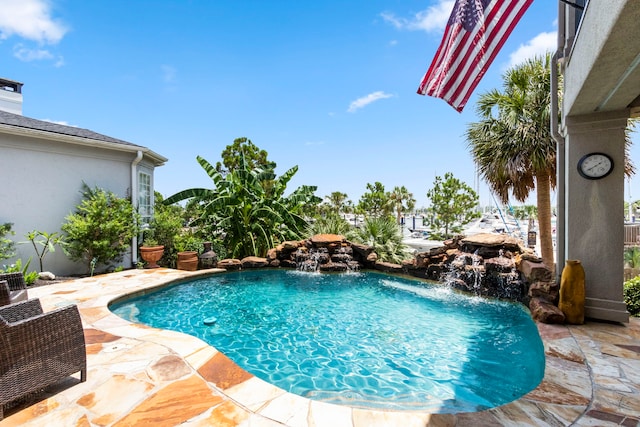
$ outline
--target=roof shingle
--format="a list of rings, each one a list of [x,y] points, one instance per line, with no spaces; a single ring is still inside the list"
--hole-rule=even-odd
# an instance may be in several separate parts
[[[0,124],[8,125],[22,128],[31,129],[77,137],[99,141],[126,145],[134,147],[140,147],[138,145],[91,131],[91,130],[34,119],[0,110]]]

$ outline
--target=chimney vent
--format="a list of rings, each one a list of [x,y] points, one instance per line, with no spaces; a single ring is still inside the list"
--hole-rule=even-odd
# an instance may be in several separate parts
[[[15,114],[22,115],[22,108],[23,100],[22,89],[23,83],[11,80],[0,78],[0,110]]]

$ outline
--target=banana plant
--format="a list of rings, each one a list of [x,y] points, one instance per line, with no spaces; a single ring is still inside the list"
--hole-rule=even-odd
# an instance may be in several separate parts
[[[213,230],[223,236],[223,241],[230,256],[239,258],[251,255],[264,256],[268,250],[282,241],[302,238],[307,223],[304,217],[305,209],[318,204],[322,200],[314,194],[317,188],[313,186],[301,186],[287,196],[284,195],[288,183],[298,170],[296,165],[277,178],[272,168],[259,166],[252,167],[242,158],[238,167],[223,174],[204,158],[197,156],[197,161],[213,181],[214,188],[192,188],[181,191],[167,198],[163,203],[171,204],[188,199],[198,199],[201,205],[200,216],[193,224]]]

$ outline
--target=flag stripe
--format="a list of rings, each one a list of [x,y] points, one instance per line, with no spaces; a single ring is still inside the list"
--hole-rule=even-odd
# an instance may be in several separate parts
[[[486,18],[474,29],[473,36],[473,41],[462,44],[461,49],[453,53],[459,58],[457,62],[458,66],[449,70],[448,74],[454,77],[448,81],[448,83],[440,93],[453,101],[454,98],[450,91],[469,83],[473,83],[474,79],[470,79],[471,74],[476,72],[476,67],[484,65],[483,58],[487,51],[486,40],[491,40],[495,20],[495,16],[500,10],[495,7],[493,2],[486,13]]]
[[[494,35],[493,31],[500,22],[499,15],[503,10],[499,6],[513,6],[513,3],[491,3],[485,12],[487,22],[481,22],[475,27],[473,32],[461,32],[466,35],[460,40],[456,42],[456,48],[451,56],[457,59],[454,64],[450,64],[441,78],[449,77],[445,84],[441,86],[436,94],[462,107],[466,100],[464,96],[458,99],[451,92],[452,87],[462,88],[462,86],[471,87],[472,84],[475,88],[474,82],[479,81],[479,78],[470,78],[470,74],[477,73],[476,69],[479,65],[481,71],[483,67],[486,69],[486,63],[480,63],[487,54],[486,40],[493,40]],[[470,95],[468,88],[464,93]],[[487,25],[487,32],[484,31]],[[491,44],[488,49],[492,49]]]
[[[458,78],[456,82],[459,85],[453,87],[454,93],[447,93],[447,96],[455,102],[465,104],[482,77],[508,37],[515,24],[512,15],[517,12],[514,4],[510,4],[507,11],[503,10],[496,11],[496,16],[490,18],[489,24],[486,30],[485,39],[492,41],[483,49],[476,49],[476,55],[466,63],[466,72],[463,70],[459,71],[459,76],[464,75],[464,78]],[[501,25],[503,21],[511,24],[507,27]],[[474,71],[477,67],[481,68],[479,72]]]
[[[472,15],[474,7],[467,3],[473,2],[475,7],[480,7],[477,0],[457,0],[441,43],[427,72],[422,79],[418,89],[419,94],[442,98],[460,113],[464,107],[469,97],[533,0],[490,0],[479,16]],[[472,26],[468,32],[465,28]]]
[[[458,24],[453,25],[459,30],[455,38],[451,39],[449,45],[453,47],[447,49],[446,54],[450,57],[446,65],[441,65],[440,70],[441,74],[438,78],[438,87],[437,91],[434,90],[433,94],[444,94],[448,89],[449,85],[455,83],[449,76],[456,76],[456,70],[460,67],[460,63],[466,61],[468,54],[467,52],[482,46],[478,42],[479,37],[483,37],[482,33],[484,29],[484,22],[480,22],[474,27],[473,31],[462,31],[462,25]],[[493,4],[488,5],[493,10]],[[490,10],[487,14],[492,12]],[[452,58],[454,60],[452,65]]]
[[[486,38],[496,40],[485,51],[484,55],[487,66],[482,65],[482,70],[473,77],[471,68],[466,72],[466,83],[463,88],[462,85],[449,97],[459,103],[465,104],[472,92],[478,84],[497,54],[503,46],[522,14],[515,7],[510,7],[509,10],[504,12],[503,15],[507,15],[507,20],[508,26],[499,26],[492,22],[490,31],[492,34]],[[479,53],[474,60],[475,67],[482,59]]]
[[[446,29],[444,37],[428,70],[421,82],[418,92],[424,94],[427,90],[432,91],[436,90],[444,76],[444,73],[439,73],[438,69],[442,67],[441,63],[444,59],[446,53],[449,49],[443,46],[454,39],[457,38],[460,27],[448,26]],[[457,34],[452,34],[454,32]]]

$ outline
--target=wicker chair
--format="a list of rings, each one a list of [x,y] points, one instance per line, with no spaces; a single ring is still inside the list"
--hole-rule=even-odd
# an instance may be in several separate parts
[[[25,283],[24,278],[22,273],[19,272],[15,273],[8,273],[0,274],[0,306],[26,300],[28,299],[27,289]]]
[[[86,353],[83,329],[77,305],[68,306],[44,313],[38,298],[0,307],[0,420],[2,420],[4,407],[7,403],[40,390],[76,372],[80,371],[80,382],[86,381]]]

